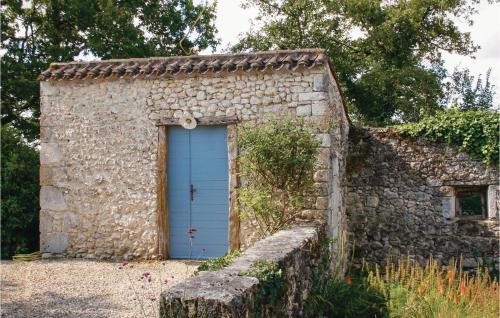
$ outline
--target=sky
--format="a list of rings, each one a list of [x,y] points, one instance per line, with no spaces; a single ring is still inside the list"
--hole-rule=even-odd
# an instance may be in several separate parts
[[[487,0],[482,0],[478,8],[478,13],[473,17],[474,23],[472,26],[468,26],[464,21],[456,21],[462,31],[466,31],[471,32],[471,36],[474,42],[482,48],[475,54],[475,58],[466,56],[454,55],[444,52],[445,67],[451,72],[455,67],[462,68],[468,68],[473,75],[483,74],[483,78],[489,68],[492,68],[490,80],[495,87],[496,94],[494,104],[497,105],[500,103],[500,3],[488,4]],[[216,25],[219,32],[218,36],[221,40],[221,44],[216,51],[221,52],[228,47],[229,44],[236,44],[239,34],[244,33],[249,30],[251,25],[250,20],[257,16],[257,12],[254,8],[246,9],[241,8],[241,0],[218,0],[217,16]],[[202,52],[203,53],[210,53],[210,51]]]

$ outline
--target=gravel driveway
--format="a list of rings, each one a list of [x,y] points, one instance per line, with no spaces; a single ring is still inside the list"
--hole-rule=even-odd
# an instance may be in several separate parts
[[[123,267],[121,263],[80,260],[42,260],[33,262],[22,262],[2,261],[0,266],[1,274],[1,317],[63,317],[67,318],[82,317],[158,317],[158,296],[160,291],[190,276],[199,264],[192,261],[158,261],[132,262]]]

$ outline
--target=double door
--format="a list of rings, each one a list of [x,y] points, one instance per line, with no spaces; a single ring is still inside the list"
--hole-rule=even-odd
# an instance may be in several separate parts
[[[225,126],[199,126],[191,131],[180,127],[173,127],[168,129],[168,158],[167,181],[169,221],[169,252],[171,258],[188,259],[199,259],[219,257],[228,252],[228,182],[227,131]]]

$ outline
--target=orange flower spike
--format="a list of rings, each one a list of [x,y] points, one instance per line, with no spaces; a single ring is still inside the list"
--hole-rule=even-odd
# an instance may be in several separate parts
[[[423,295],[425,291],[425,287],[424,286],[420,286],[419,288],[418,286],[418,292],[421,297]]]
[[[458,294],[455,292],[453,296],[453,301],[454,303],[458,303]]]
[[[443,286],[441,285],[437,288],[439,289],[439,293],[442,295],[444,295],[444,291],[445,291]]]
[[[462,281],[460,284],[460,292],[461,296],[465,296],[466,291],[464,282]]]
[[[348,285],[352,285],[352,280],[351,276],[347,276],[347,283]]]

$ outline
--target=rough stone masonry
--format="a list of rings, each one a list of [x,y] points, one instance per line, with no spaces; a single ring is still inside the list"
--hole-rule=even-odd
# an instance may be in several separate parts
[[[342,230],[344,210],[342,181],[345,162],[348,126],[341,95],[327,58],[322,50],[296,50],[230,55],[222,55],[80,62],[54,64],[40,75],[41,85],[41,147],[40,238],[42,251],[77,257],[108,259],[121,258],[152,258],[158,253],[157,163],[159,124],[166,121],[171,123],[188,114],[198,120],[211,119],[238,118],[239,122],[228,126],[229,160],[234,160],[237,153],[236,127],[243,122],[262,122],[269,118],[290,118],[303,117],[320,140],[321,146],[314,177],[319,194],[309,204],[303,214],[303,218],[328,219],[331,233],[337,233]],[[241,224],[239,237],[241,246],[247,246],[254,236],[245,224]],[[230,167],[230,182],[237,183],[237,169]]]
[[[498,181],[498,168],[494,166],[488,167],[466,154],[457,152],[454,148],[443,144],[431,144],[423,140],[410,140],[390,131],[357,128],[350,131],[350,144],[347,171],[347,215],[350,241],[354,244],[355,261],[359,264],[363,259],[372,263],[384,264],[387,257],[409,255],[421,262],[431,256],[445,264],[452,258],[464,257],[464,266],[473,268],[480,265],[498,268],[498,258],[500,230],[498,219],[500,200]],[[456,205],[456,191],[463,188],[468,189],[484,189],[487,216],[477,218],[459,215]]]

